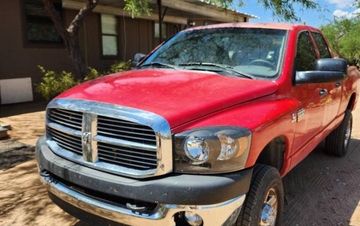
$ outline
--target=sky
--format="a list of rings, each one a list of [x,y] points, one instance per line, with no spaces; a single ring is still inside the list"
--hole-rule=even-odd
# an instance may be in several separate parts
[[[358,13],[360,13],[360,9],[354,8],[354,4],[355,0],[313,0],[320,5],[320,9],[312,10],[307,10],[298,5],[295,5],[296,15],[301,18],[300,23],[304,23],[312,26],[319,27],[328,23],[334,20],[334,17],[343,17],[350,18],[354,17]],[[257,0],[244,0],[245,5],[241,7],[235,6],[236,10],[246,13],[254,15],[258,17],[258,19],[251,19],[250,22],[266,22],[279,21],[277,17],[274,17],[272,11],[264,8],[259,4]]]

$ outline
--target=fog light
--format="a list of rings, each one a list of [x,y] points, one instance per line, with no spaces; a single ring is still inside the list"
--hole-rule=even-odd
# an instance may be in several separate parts
[[[197,214],[190,212],[186,211],[184,215],[185,217],[186,222],[192,226],[198,226],[202,225],[203,221],[201,217]]]

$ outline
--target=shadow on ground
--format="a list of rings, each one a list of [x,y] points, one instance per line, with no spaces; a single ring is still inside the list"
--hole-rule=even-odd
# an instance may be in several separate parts
[[[5,140],[0,140],[0,170],[5,170],[13,167],[19,164],[27,161],[34,158],[34,152],[35,148],[33,146],[27,145],[17,141],[17,139],[9,139]]]
[[[40,111],[44,111],[46,107],[47,103],[48,102],[28,102],[30,103],[11,104],[5,105],[1,105],[0,112],[0,118],[3,117],[7,117],[22,114],[36,112]]]
[[[286,196],[286,203],[283,221],[283,225],[339,225],[349,225],[352,216],[360,200],[360,140],[352,139],[350,146],[349,152],[346,157],[342,158],[335,157],[324,154],[324,147],[320,146],[283,179]]]
[[[51,202],[48,198],[46,188],[41,183],[39,179],[36,165],[34,160],[32,160],[0,172],[0,225],[71,225],[76,224],[77,220],[66,214]]]

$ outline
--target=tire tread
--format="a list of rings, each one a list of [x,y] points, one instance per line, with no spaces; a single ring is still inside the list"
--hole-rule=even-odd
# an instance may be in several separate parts
[[[278,195],[282,196],[280,200],[283,200],[283,190],[280,176],[278,170],[272,167],[266,165],[260,164],[255,166],[253,173],[253,178],[251,184],[250,189],[248,193],[237,223],[237,226],[249,226],[256,225],[254,221],[256,217],[254,215],[254,206],[258,203],[263,201],[258,199],[264,197],[259,197],[259,192],[260,188],[266,186],[270,178],[276,178],[276,180],[279,180],[281,187],[281,194]],[[281,211],[279,214],[279,220],[281,217]],[[283,201],[280,204],[282,208],[283,205]]]
[[[329,134],[325,141],[325,152],[330,155],[341,157],[345,156],[347,152],[347,147],[344,147],[344,143],[346,128],[348,120],[352,120],[352,115],[350,110],[346,110],[344,118],[340,125],[333,131]]]

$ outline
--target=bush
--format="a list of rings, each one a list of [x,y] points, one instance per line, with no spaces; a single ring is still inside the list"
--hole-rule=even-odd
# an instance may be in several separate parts
[[[97,70],[97,69],[89,67],[89,73],[85,76],[84,81],[87,81],[95,79],[103,75]]]
[[[110,69],[109,73],[114,73],[130,70],[131,68],[131,62],[130,60],[128,61],[120,61],[115,63],[110,66]]]
[[[88,75],[85,76],[84,81],[87,81],[95,79],[104,75],[109,74],[126,71],[131,69],[131,61],[120,61],[115,63],[110,66],[110,70],[107,72],[101,72],[94,68],[90,67],[89,66],[89,71]]]
[[[75,79],[74,75],[70,72],[63,71],[57,72],[50,70],[45,69],[43,66],[38,66],[42,75],[42,80],[40,84],[36,85],[36,91],[41,94],[41,96],[47,100],[49,100],[53,98],[62,92],[80,83],[80,82],[92,80],[102,76],[104,74],[115,73],[125,71],[131,69],[131,61],[127,61],[125,62],[117,62],[110,66],[110,70],[106,73],[99,72],[97,69],[89,67],[89,72],[84,78],[84,79],[79,81]]]
[[[47,70],[43,67],[41,66],[37,66],[40,70],[42,75],[42,79],[41,83],[36,86],[36,88],[37,92],[41,94],[46,100],[49,100],[53,98],[62,92],[78,84],[78,82],[72,74],[72,73],[64,71],[58,72],[53,71],[51,70]]]

